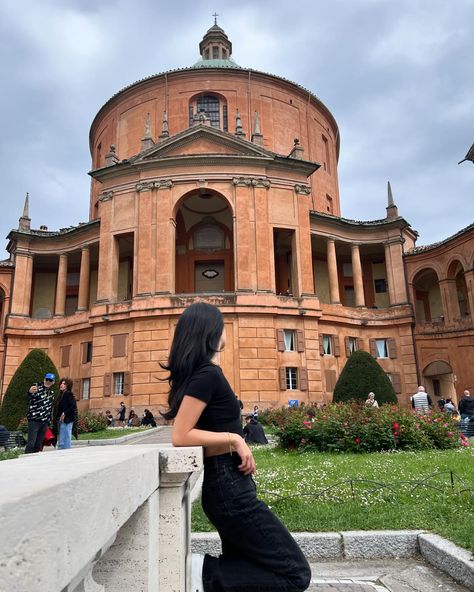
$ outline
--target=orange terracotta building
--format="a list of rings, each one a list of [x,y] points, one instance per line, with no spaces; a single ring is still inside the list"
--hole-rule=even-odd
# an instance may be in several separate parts
[[[165,361],[175,325],[184,307],[200,298],[216,304],[224,313],[228,344],[222,362],[225,373],[246,406],[285,404],[290,399],[318,402],[331,401],[334,384],[352,350],[361,348],[371,352],[391,379],[402,404],[406,404],[419,383],[442,396],[474,386],[473,364],[466,361],[474,346],[473,226],[433,247],[416,248],[417,233],[399,216],[389,187],[385,218],[361,223],[341,217],[338,182],[339,132],[335,119],[325,105],[309,91],[286,79],[238,66],[232,59],[232,43],[216,23],[199,44],[201,59],[193,66],[149,77],[120,90],[99,111],[91,126],[92,181],[89,222],[57,231],[31,228],[27,200],[18,228],[9,234],[9,260],[0,262],[1,342],[0,376],[3,395],[14,372],[31,348],[44,348],[62,373],[73,378],[81,408],[116,409],[121,399],[140,413],[146,406],[156,412],[165,406],[167,386],[158,362]]]

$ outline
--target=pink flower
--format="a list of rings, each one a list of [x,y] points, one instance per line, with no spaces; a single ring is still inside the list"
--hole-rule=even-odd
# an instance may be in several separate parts
[[[452,437],[454,435],[453,432],[449,432],[451,431],[447,432],[447,436],[450,437]]]
[[[399,425],[397,422],[394,422],[392,426],[394,430],[398,430],[400,426]]]
[[[399,436],[399,432],[398,431],[394,431],[393,435],[395,436],[393,437],[398,437]]]

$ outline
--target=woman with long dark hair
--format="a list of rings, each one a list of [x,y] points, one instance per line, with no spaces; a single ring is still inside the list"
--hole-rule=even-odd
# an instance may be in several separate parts
[[[60,394],[56,410],[58,431],[58,436],[57,449],[67,449],[71,448],[71,439],[75,418],[77,414],[77,405],[75,397],[72,391],[73,385],[72,379],[66,377],[61,379],[59,384]]]
[[[204,479],[202,493],[202,503],[204,511],[219,533],[222,544],[222,554],[218,557],[192,555],[192,592],[199,590],[210,592],[242,591],[301,592],[309,586],[311,575],[308,563],[288,531],[263,502],[258,500],[252,475],[255,471],[255,463],[251,450],[244,441],[238,400],[219,366],[219,353],[224,349],[226,338],[222,314],[217,307],[204,303],[195,303],[185,310],[177,323],[167,365],[162,366],[170,373],[168,379],[170,386],[168,401],[169,409],[163,416],[167,419],[174,419],[172,441],[175,446],[202,446],[204,450]]]

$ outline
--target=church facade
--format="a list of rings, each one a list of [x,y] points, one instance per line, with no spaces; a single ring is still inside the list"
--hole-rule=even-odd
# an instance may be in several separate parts
[[[349,355],[358,348],[371,352],[392,381],[400,403],[406,405],[419,383],[438,396],[450,396],[474,385],[474,370],[468,360],[474,348],[474,225],[431,247],[416,247],[417,234],[398,213],[389,184],[385,218],[363,222],[342,218],[338,185],[339,129],[330,111],[313,93],[286,79],[241,67],[232,60],[232,45],[224,31],[215,23],[200,42],[201,59],[193,66],[149,77],[120,90],[99,111],[90,127],[91,185],[89,222],[57,231],[32,228],[27,201],[17,229],[8,234],[10,259],[0,262],[1,317],[0,370],[2,396],[19,364],[33,347],[45,349],[63,375],[71,376],[81,409],[115,409],[121,400],[138,412],[147,407],[155,412],[166,407],[167,382],[158,362],[165,362],[176,322],[185,306],[203,299],[220,307],[225,319],[227,346],[222,359],[223,371],[246,406],[282,405],[290,401],[330,402],[335,383]]]

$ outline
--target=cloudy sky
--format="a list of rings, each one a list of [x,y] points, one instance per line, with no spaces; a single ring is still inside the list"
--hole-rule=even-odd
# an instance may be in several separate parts
[[[88,129],[96,112],[116,91],[145,76],[192,64],[199,58],[198,43],[213,21],[211,15],[217,10],[220,23],[233,43],[233,57],[239,65],[283,76],[311,90],[329,107],[339,124],[341,139],[339,170],[342,216],[365,221],[385,217],[386,181],[390,180],[399,212],[420,232],[419,246],[444,239],[474,221],[474,166],[468,162],[457,165],[474,141],[474,0],[465,0],[265,0],[215,1],[109,0],[0,0],[1,134],[0,237],[17,227],[26,191],[30,192],[30,213],[33,228],[45,223],[51,230],[76,224],[88,218],[90,156],[88,148]],[[0,258],[7,257],[5,240],[0,243]]]

